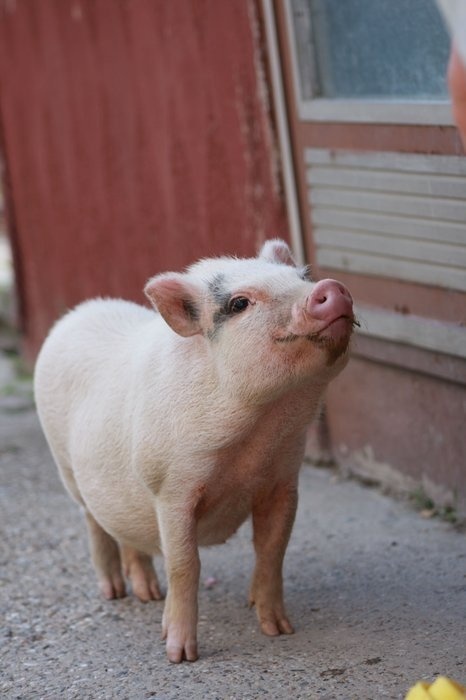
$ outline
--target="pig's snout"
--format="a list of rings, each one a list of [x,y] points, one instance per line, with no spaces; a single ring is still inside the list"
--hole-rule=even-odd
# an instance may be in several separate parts
[[[350,293],[346,287],[338,281],[331,279],[325,279],[318,282],[307,299],[306,308],[307,313],[313,318],[318,320],[331,322],[341,317],[353,318],[353,301]]]

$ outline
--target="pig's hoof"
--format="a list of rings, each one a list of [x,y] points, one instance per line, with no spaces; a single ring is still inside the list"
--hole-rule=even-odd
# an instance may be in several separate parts
[[[284,617],[274,620],[266,620],[260,621],[261,630],[265,635],[270,636],[277,636],[281,634],[293,634],[294,630],[290,623],[286,617]]]
[[[160,590],[156,572],[153,565],[152,557],[127,546],[122,547],[123,565],[125,573],[130,579],[133,594],[142,602],[148,602],[154,600],[163,600],[163,595]]]
[[[191,642],[187,642],[183,645],[173,642],[167,642],[167,654],[168,660],[172,663],[179,663],[185,660],[192,662],[196,661],[198,658],[197,644],[195,641]]]
[[[268,636],[277,636],[281,634],[293,634],[294,630],[285,613],[283,603],[270,603],[266,605],[258,603],[255,599],[254,593],[250,593],[249,602],[250,607],[256,605],[256,611],[257,617],[262,633]]]
[[[135,596],[142,602],[148,602],[154,600],[162,600],[164,597],[160,590],[157,578],[154,572],[154,576],[141,577],[133,576],[131,578],[132,589]]]
[[[126,586],[123,577],[119,574],[115,574],[110,577],[106,577],[99,580],[99,588],[105,599],[109,600],[122,598],[126,596]]]
[[[179,663],[185,660],[192,662],[198,660],[197,641],[195,631],[191,632],[185,627],[178,625],[168,625],[165,618],[162,622],[162,639],[166,639],[166,650],[168,660],[173,663]]]

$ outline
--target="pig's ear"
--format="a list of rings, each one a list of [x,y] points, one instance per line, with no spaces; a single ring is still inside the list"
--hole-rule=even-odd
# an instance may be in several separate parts
[[[179,273],[167,273],[151,278],[145,287],[144,291],[149,300],[159,312],[170,327],[181,336],[188,337],[202,332],[200,321],[200,291],[197,286],[187,279],[186,275]]]
[[[274,263],[287,265],[295,267],[296,264],[289,247],[282,239],[274,239],[273,240],[269,240],[264,243],[261,249],[258,257]]]

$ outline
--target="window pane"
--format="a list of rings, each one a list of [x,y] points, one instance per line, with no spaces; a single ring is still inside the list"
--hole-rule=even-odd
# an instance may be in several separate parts
[[[417,99],[444,99],[448,96],[445,76],[449,53],[450,40],[434,0],[292,0],[293,16],[295,27],[303,98],[320,97],[330,98]]]

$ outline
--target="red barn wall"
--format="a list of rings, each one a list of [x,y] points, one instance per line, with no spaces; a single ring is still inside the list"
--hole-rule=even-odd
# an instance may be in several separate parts
[[[0,0],[0,116],[10,229],[15,262],[20,315],[26,354],[32,359],[52,322],[80,300],[97,295],[110,295],[142,300],[141,289],[147,277],[161,270],[181,268],[194,259],[215,253],[252,254],[266,237],[288,234],[266,80],[261,19],[255,0],[51,0]]]

